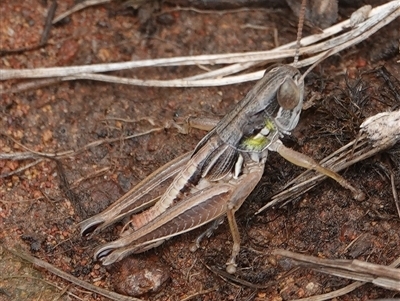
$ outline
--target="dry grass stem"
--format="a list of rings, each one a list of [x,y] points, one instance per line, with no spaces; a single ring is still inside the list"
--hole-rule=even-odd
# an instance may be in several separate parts
[[[128,136],[108,139],[97,140],[87,144],[80,148],[75,150],[68,150],[59,152],[49,153],[42,152],[38,152],[22,144],[14,139],[8,135],[2,134],[15,143],[26,150],[28,152],[4,153],[0,153],[0,160],[13,160],[17,161],[22,160],[37,159],[37,160],[13,171],[8,173],[0,174],[0,178],[4,178],[21,172],[31,167],[40,163],[45,159],[60,159],[68,157],[72,157],[92,147],[96,147],[105,143],[109,143],[126,140],[150,134],[150,133],[160,131],[165,128],[154,128],[143,133],[133,134]]]
[[[328,259],[322,259],[317,257],[305,255],[284,250],[274,250],[273,254],[293,259],[296,265],[298,265],[311,268],[317,271],[332,275],[364,282],[370,282],[378,286],[391,290],[400,291],[400,273],[398,268],[396,268],[400,263],[400,257],[389,266],[380,265],[358,260]]]
[[[295,42],[293,42],[268,51],[206,55],[157,59],[104,64],[99,64],[80,66],[29,69],[0,70],[0,80],[20,78],[30,78],[63,77],[62,81],[82,79],[94,80],[133,85],[167,87],[193,87],[226,85],[256,80],[262,77],[263,71],[223,78],[212,78],[234,74],[256,64],[280,60],[293,57],[295,50]],[[329,51],[331,55],[362,41],[395,19],[400,15],[400,1],[392,1],[371,10],[368,19],[352,28],[350,26],[350,19],[344,21],[326,29],[322,33],[303,38],[301,44],[300,55],[313,55],[299,62],[297,66],[302,67],[310,65],[314,63]],[[225,67],[218,71],[213,71],[200,75],[183,79],[161,80],[146,80],[126,78],[122,78],[115,76],[92,74],[93,73],[105,72],[143,67],[178,66],[200,64],[204,65],[225,64],[234,64],[233,66]],[[340,32],[341,34],[328,40],[316,43]]]
[[[58,276],[63,279],[92,292],[96,293],[111,299],[111,300],[122,301],[143,301],[140,299],[126,296],[113,292],[107,290],[93,285],[87,282],[81,280],[67,273],[44,261],[34,257],[21,251],[19,251],[8,249],[2,246],[7,250],[14,255],[19,257],[35,265],[45,269],[51,273]]]
[[[107,3],[113,1],[111,0],[87,0],[85,1],[77,4],[70,9],[53,19],[52,24],[56,24],[57,23],[68,16],[74,13],[87,7]]]

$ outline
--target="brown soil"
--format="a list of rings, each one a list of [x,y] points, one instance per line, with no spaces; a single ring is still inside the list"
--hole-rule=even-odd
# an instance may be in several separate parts
[[[145,300],[181,300],[196,293],[190,300],[288,300],[327,292],[348,285],[351,281],[303,269],[284,275],[290,267],[270,256],[272,249],[281,248],[327,258],[359,259],[387,266],[400,255],[400,220],[397,215],[387,171],[394,170],[397,190],[400,186],[399,152],[391,151],[364,161],[346,170],[343,175],[367,194],[367,201],[355,202],[348,192],[329,179],[286,207],[253,215],[281,186],[301,172],[300,168],[291,165],[275,154],[270,155],[262,181],[237,214],[242,238],[237,277],[255,285],[251,286],[225,280],[206,267],[223,268],[231,250],[232,240],[226,223],[220,226],[211,238],[203,241],[201,249],[193,253],[189,252],[189,245],[201,231],[194,231],[173,239],[155,249],[135,257],[165,271],[171,277],[159,291],[141,297]],[[192,149],[205,133],[194,129],[187,135],[180,134],[173,128],[166,129],[129,140],[123,140],[89,148],[75,156],[61,160],[58,166],[55,161],[46,160],[20,173],[0,179],[0,300],[53,300],[60,295],[60,300],[75,299],[60,292],[66,288],[84,300],[105,300],[105,298],[82,290],[41,269],[37,269],[8,252],[6,248],[22,249],[81,279],[112,290],[126,279],[128,271],[118,272],[118,266],[108,270],[93,260],[93,251],[100,243],[114,239],[121,227],[107,229],[102,235],[90,240],[81,237],[77,225],[82,220],[102,210],[151,172],[177,156]],[[109,4],[92,7],[74,14],[63,23],[52,28],[48,45],[37,50],[3,56],[0,61],[0,68],[25,68],[76,65],[190,55],[264,50],[275,47],[273,32],[277,29],[279,45],[295,40],[297,20],[286,7],[272,10],[254,9],[224,13],[213,11],[203,13],[187,10],[171,10],[173,6],[161,5],[160,10],[122,8],[119,1]],[[148,88],[87,81],[75,81],[62,83],[26,92],[2,95],[0,102],[0,153],[25,151],[20,143],[34,151],[50,153],[79,148],[96,140],[121,137],[164,126],[176,117],[199,116],[222,116],[247,93],[253,83],[211,88]],[[284,144],[319,160],[356,137],[359,125],[366,117],[399,107],[400,71],[395,47],[399,37],[400,20],[396,20],[366,41],[323,62],[306,80],[306,99],[315,96],[315,103],[302,114],[300,123],[292,136],[284,139]],[[0,44],[2,49],[15,49],[37,45],[49,4],[40,0],[25,1],[4,1],[0,4],[1,26]],[[199,72],[198,67],[170,67],[118,72],[113,74],[141,78],[179,78]],[[361,300],[400,297],[398,293],[368,284],[337,300]],[[33,161],[1,160],[0,173],[8,173]],[[73,5],[75,1],[60,1],[57,12],[62,12]],[[354,8],[339,8],[340,18],[347,18]],[[385,66],[392,79],[385,80],[381,66]],[[59,175],[64,175],[71,188],[68,192]],[[8,88],[19,81],[1,82],[2,88]],[[263,26],[265,29],[245,28],[248,24]],[[311,28],[305,28],[304,35],[310,34]]]

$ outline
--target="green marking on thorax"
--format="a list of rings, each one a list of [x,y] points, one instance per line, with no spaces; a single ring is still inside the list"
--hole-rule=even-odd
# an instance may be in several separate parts
[[[247,150],[252,151],[261,151],[270,143],[270,139],[260,133],[259,133],[254,136],[244,138],[242,142],[242,144]],[[272,120],[266,117],[264,129],[265,128],[270,132],[274,132],[275,130],[275,126]]]

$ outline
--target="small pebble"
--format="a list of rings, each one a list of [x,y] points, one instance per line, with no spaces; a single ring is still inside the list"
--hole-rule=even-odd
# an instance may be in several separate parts
[[[158,292],[162,286],[170,277],[169,272],[169,268],[158,261],[158,257],[154,256],[143,260],[133,257],[129,257],[123,260],[119,265],[116,277],[114,277],[114,284],[115,290],[119,293],[131,296],[138,296],[150,292]]]

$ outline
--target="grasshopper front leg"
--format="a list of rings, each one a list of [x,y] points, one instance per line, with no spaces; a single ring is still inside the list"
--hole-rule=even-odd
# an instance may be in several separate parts
[[[351,191],[354,199],[361,201],[365,199],[365,194],[361,190],[354,187],[346,180],[341,176],[335,172],[330,169],[324,167],[317,163],[316,161],[309,157],[284,146],[280,140],[277,140],[271,145],[269,149],[277,152],[284,158],[295,165],[319,172],[320,173],[331,178],[343,187]]]

